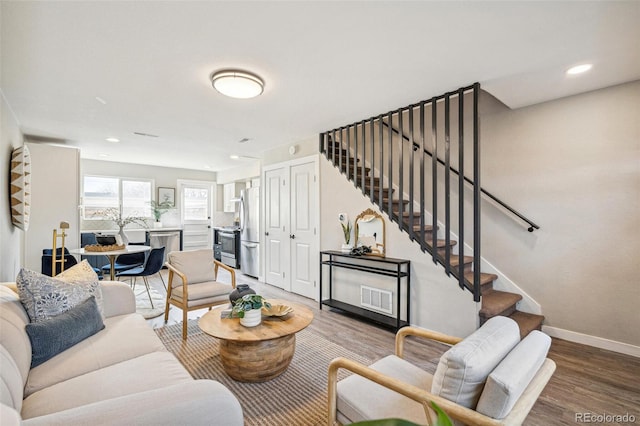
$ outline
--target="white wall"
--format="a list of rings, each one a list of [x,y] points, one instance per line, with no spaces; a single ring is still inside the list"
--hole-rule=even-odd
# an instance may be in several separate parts
[[[538,223],[542,229],[533,233],[526,232],[521,224],[488,203],[483,203],[482,254],[540,303],[548,326],[640,346],[639,284],[640,256],[640,81],[630,83],[512,111],[495,100],[483,99],[482,110],[490,112],[482,116],[482,185]]]
[[[23,244],[24,232],[12,224],[10,210],[10,198],[8,194],[9,182],[9,169],[12,150],[23,145],[23,137],[19,129],[17,120],[6,101],[1,91],[0,92],[0,185],[2,193],[0,208],[0,281],[14,281],[21,265],[23,260]]]

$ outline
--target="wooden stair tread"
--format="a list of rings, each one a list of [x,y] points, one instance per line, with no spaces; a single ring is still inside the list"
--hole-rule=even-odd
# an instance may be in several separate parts
[[[452,267],[457,266],[460,264],[460,256],[456,255],[451,255],[450,258],[450,264]],[[473,262],[474,258],[471,256],[464,256],[463,263],[465,264],[469,264]]]
[[[391,202],[392,204],[397,205],[401,203],[406,205],[410,202],[408,200],[404,200],[392,199]],[[383,197],[382,203],[384,204],[388,204],[389,202],[389,198],[387,197]],[[374,193],[374,200],[377,201],[379,200],[379,196],[378,198]]]
[[[544,321],[545,317],[541,315],[533,314],[520,311],[516,311],[509,316],[512,319],[519,325],[521,338],[523,338],[527,335],[534,330],[541,330],[543,321]]]
[[[432,225],[426,225],[426,223],[424,227],[425,233],[430,233],[434,230],[433,229]],[[413,228],[414,233],[418,233],[421,231],[421,227],[420,224],[415,224],[414,223]]]
[[[437,248],[444,248],[446,245],[446,240],[442,239],[438,239],[436,244]],[[425,242],[430,248],[432,245],[432,241],[430,238],[426,240]],[[452,247],[456,245],[457,243],[458,242],[454,240],[450,240],[449,245]]]
[[[522,295],[513,293],[493,290],[482,296],[482,306],[478,314],[486,319],[487,319],[500,314],[515,306],[522,298]]]
[[[496,274],[486,273],[482,273],[481,271],[480,276],[480,285],[483,286],[493,283],[498,277]],[[472,271],[473,272],[468,272],[464,274],[465,279],[471,283],[475,282],[474,281],[474,272]]]

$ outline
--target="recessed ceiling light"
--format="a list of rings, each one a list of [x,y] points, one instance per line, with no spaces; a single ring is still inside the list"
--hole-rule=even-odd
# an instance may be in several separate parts
[[[107,103],[104,99],[98,96],[96,96],[95,99],[100,103],[104,105],[108,104]]]
[[[570,75],[574,75],[583,73],[590,70],[592,68],[592,64],[579,64],[581,65],[574,66],[567,70],[566,73]]]
[[[246,99],[256,97],[262,93],[264,88],[264,83],[261,78],[248,72],[237,70],[223,70],[214,73],[211,77],[212,86],[223,95],[240,99]]]
[[[120,142],[121,141],[117,138],[113,137],[109,137],[109,138],[104,139],[109,142],[116,143]]]
[[[231,156],[230,154],[230,159],[234,159],[235,160],[240,158],[239,155],[232,154]]]

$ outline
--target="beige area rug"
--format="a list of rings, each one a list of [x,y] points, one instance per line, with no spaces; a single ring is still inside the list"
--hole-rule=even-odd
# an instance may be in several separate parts
[[[233,380],[224,372],[218,353],[218,340],[202,332],[197,325],[197,321],[189,320],[187,342],[183,343],[181,336],[182,324],[176,324],[155,330],[167,349],[175,355],[195,379],[213,379],[219,381],[230,389],[241,403],[246,426],[287,426],[322,425],[326,424],[327,397],[327,372],[330,361],[337,357],[345,357],[369,365],[371,361],[310,331],[304,330],[296,334],[296,350],[289,368],[280,376],[270,381],[261,383],[244,383]],[[339,378],[346,377],[349,373],[341,369]]]
[[[153,288],[150,288],[150,292],[153,303],[153,308],[152,308],[143,280],[138,278],[134,291],[136,300],[136,312],[142,315],[145,319],[149,319],[157,317],[163,314],[165,310],[166,296],[160,293]]]

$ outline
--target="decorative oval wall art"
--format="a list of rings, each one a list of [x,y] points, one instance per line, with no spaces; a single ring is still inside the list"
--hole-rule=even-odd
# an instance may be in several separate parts
[[[31,199],[31,157],[27,146],[23,146],[13,150],[11,158],[10,171],[10,200],[12,223],[17,227],[25,231],[28,231]]]

